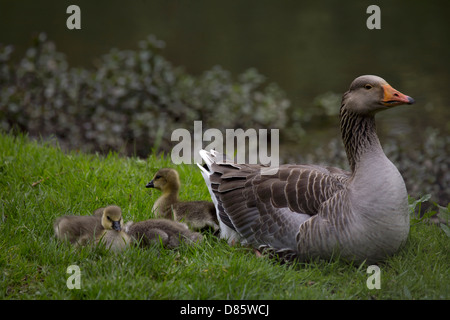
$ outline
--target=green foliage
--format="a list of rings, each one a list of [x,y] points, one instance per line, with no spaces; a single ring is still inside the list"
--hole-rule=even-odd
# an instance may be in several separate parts
[[[145,159],[119,157],[116,152],[105,155],[85,154],[74,151],[64,153],[52,144],[33,141],[22,135],[15,136],[0,134],[0,299],[449,299],[449,264],[450,242],[442,229],[425,221],[414,222],[407,244],[395,255],[378,265],[381,271],[381,289],[369,290],[366,285],[368,277],[367,266],[348,264],[339,260],[304,263],[281,264],[264,256],[258,259],[251,249],[238,246],[233,247],[209,234],[205,234],[205,241],[197,246],[182,246],[176,250],[166,250],[157,245],[146,249],[133,247],[120,254],[114,254],[103,248],[76,248],[56,240],[53,235],[52,221],[57,217],[66,214],[90,215],[97,207],[115,203],[123,208],[125,222],[152,218],[151,207],[160,194],[157,190],[149,190],[144,187],[158,168],[169,166],[174,167],[170,160],[162,156]],[[182,182],[180,198],[186,200],[209,200],[209,193],[198,168],[190,165],[176,166]],[[71,265],[79,265],[81,274],[81,289],[67,289],[66,282],[69,276],[66,268]],[[411,199],[412,211],[428,198],[415,202]]]
[[[217,66],[199,76],[189,75],[180,68],[174,67],[160,54],[165,44],[151,36],[140,42],[138,50],[123,50],[113,49],[97,61],[94,70],[69,67],[64,55],[56,50],[55,44],[47,40],[46,34],[40,34],[17,65],[12,58],[12,46],[0,47],[0,128],[6,131],[13,129],[28,132],[34,136],[44,136],[55,135],[62,145],[89,151],[100,150],[106,152],[110,150],[120,151],[128,155],[147,156],[152,149],[169,151],[172,145],[171,134],[176,128],[185,128],[192,131],[194,120],[202,120],[204,128],[217,128],[221,130],[228,128],[282,128],[286,122],[286,111],[290,103],[281,89],[275,84],[264,85],[265,78],[254,69],[245,70],[235,81],[229,72]]]
[[[429,193],[416,200],[409,196],[409,204],[411,215],[411,223],[412,227],[420,223],[427,222],[433,222],[439,225],[444,233],[450,238],[450,230],[448,226],[450,221],[450,203],[445,207],[441,206],[437,203],[433,203],[434,207],[438,210],[428,210],[423,213],[422,209],[422,205],[430,200],[431,196]]]
[[[421,145],[416,149],[408,148],[408,142],[405,138],[387,142],[386,153],[391,160],[397,165],[404,178],[410,194],[417,196],[424,194],[431,194],[433,200],[441,204],[447,204],[450,199],[450,163],[449,159],[450,151],[450,136],[434,128],[427,128],[424,130],[426,138]]]

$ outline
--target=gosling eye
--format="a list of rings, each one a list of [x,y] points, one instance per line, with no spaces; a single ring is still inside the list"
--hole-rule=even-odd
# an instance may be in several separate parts
[[[157,176],[153,179],[157,180],[161,178],[161,176],[159,175]]]
[[[364,85],[364,87],[367,91],[368,90],[372,89],[373,86],[369,84],[365,84],[367,85]]]

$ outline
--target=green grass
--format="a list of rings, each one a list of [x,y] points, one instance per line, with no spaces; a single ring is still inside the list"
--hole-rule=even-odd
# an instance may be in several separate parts
[[[175,250],[167,250],[158,246],[142,249],[133,247],[121,254],[113,254],[102,248],[74,248],[58,241],[53,237],[52,222],[56,217],[66,214],[89,215],[95,208],[115,203],[123,209],[125,221],[140,221],[151,217],[151,208],[159,193],[144,187],[159,167],[174,167],[170,160],[153,156],[146,160],[119,157],[115,153],[104,156],[83,154],[75,152],[65,153],[47,143],[34,142],[22,136],[16,138],[2,133],[0,137],[0,187],[1,191],[0,220],[0,299],[449,299],[449,251],[449,238],[441,227],[417,220],[413,223],[408,243],[399,253],[379,265],[381,272],[381,289],[369,290],[366,285],[368,276],[367,265],[351,265],[339,260],[307,263],[281,264],[266,257],[258,258],[248,248],[228,246],[226,242],[206,233],[204,243],[196,246],[183,246]],[[180,197],[186,200],[209,200],[209,195],[200,173],[194,164],[176,166],[183,184]],[[68,289],[66,282],[70,275],[66,271],[69,265],[76,265],[80,268],[81,289]]]

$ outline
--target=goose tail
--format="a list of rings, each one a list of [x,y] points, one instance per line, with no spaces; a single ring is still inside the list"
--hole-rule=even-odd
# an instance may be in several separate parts
[[[226,157],[226,155],[220,153],[215,150],[206,151],[202,149],[198,152],[205,163],[204,165],[197,163],[197,165],[201,171],[203,177],[208,188],[210,195],[215,207],[216,211],[217,220],[219,221],[220,233],[220,237],[228,240],[228,243],[232,244],[238,241],[240,238],[236,231],[227,226],[222,220],[220,214],[220,213],[224,211],[219,208],[219,202],[215,194],[212,189],[211,182],[211,176],[215,173],[213,165],[217,163],[232,163],[232,161]]]
[[[211,150],[211,152],[207,152],[207,151],[202,149],[198,152],[205,163],[204,165],[197,163],[197,165],[199,168],[207,186],[213,202],[216,209],[216,213],[218,213],[218,208],[217,206],[218,202],[216,197],[213,191],[212,192],[210,177],[214,172],[212,169],[212,164],[216,162],[216,158],[215,158],[214,154],[217,151]]]

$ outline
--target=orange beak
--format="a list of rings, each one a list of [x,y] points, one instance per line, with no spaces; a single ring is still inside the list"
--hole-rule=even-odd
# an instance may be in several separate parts
[[[414,99],[401,93],[388,84],[384,84],[386,85],[382,85],[384,92],[384,96],[382,101],[381,101],[383,105],[388,106],[395,106],[405,104],[412,104],[415,102]]]

